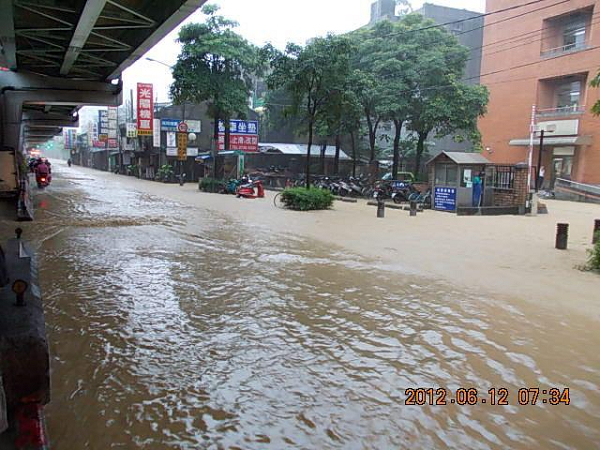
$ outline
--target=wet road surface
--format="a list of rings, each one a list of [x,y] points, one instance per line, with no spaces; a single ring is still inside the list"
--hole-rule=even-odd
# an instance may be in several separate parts
[[[135,191],[120,183],[117,177],[96,176],[75,168],[60,168],[50,188],[36,195],[37,221],[26,226],[24,231],[38,251],[52,361],[53,401],[47,409],[48,430],[54,449],[504,449],[598,449],[600,444],[600,335],[598,323],[501,301],[373,266],[371,261],[319,243],[293,237],[259,232],[230,218]],[[571,405],[543,405],[541,391],[537,406],[519,406],[516,391],[529,387],[570,389]],[[405,388],[449,388],[446,406],[406,406]],[[474,387],[488,403],[469,407],[449,403],[455,390]],[[508,406],[489,405],[488,389],[509,389]]]

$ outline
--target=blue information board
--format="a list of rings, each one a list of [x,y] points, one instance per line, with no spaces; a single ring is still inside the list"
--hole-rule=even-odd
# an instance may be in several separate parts
[[[259,128],[258,121],[230,120],[230,134],[253,135],[259,135]],[[219,133],[225,133],[225,126],[223,121],[219,121]]]
[[[161,129],[162,131],[173,132],[177,132],[178,130],[178,126],[181,121],[180,119],[175,119],[163,118],[165,119],[161,119]]]
[[[440,211],[456,211],[457,207],[457,189],[455,188],[435,187],[434,208]]]

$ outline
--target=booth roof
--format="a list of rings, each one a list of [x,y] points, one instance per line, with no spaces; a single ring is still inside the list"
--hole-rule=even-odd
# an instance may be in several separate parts
[[[273,143],[272,143],[260,143],[259,148],[262,153],[266,153],[274,150],[282,154],[289,155],[306,155],[308,146],[304,144]],[[326,146],[325,156],[331,158],[335,157],[335,146]],[[316,144],[311,147],[311,156],[319,156],[321,151],[321,146]],[[340,148],[340,160],[350,160],[346,153]]]
[[[429,165],[436,161],[443,154],[454,162],[459,165],[488,165],[493,163],[489,160],[479,153],[450,152],[442,152],[431,159],[426,165]]]

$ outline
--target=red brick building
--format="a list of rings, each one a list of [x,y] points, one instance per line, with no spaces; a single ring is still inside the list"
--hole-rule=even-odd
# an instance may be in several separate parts
[[[580,183],[600,184],[600,118],[591,114],[590,109],[600,97],[600,90],[588,85],[600,68],[600,0],[571,0],[561,3],[554,0],[547,0],[524,7],[489,15],[486,19],[482,65],[482,84],[488,86],[490,93],[489,112],[480,122],[484,155],[496,163],[516,163],[528,160],[532,106],[537,106],[536,123],[539,129],[546,129],[542,162],[546,172],[544,187],[552,187],[556,178],[569,179]],[[487,0],[487,13],[494,12],[528,3],[521,0]],[[533,165],[538,165],[539,137],[536,133]]]

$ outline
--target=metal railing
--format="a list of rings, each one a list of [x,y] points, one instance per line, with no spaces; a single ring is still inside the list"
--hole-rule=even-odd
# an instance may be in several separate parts
[[[492,188],[496,189],[503,190],[514,190],[515,172],[515,166],[494,166],[494,171]]]
[[[591,46],[586,42],[580,43],[568,44],[563,46],[550,49],[542,52],[541,55],[544,58],[548,58],[581,51],[591,48]]]
[[[565,188],[573,190],[594,195],[600,196],[600,185],[594,185],[579,183],[569,180],[560,178],[556,178],[555,189]]]
[[[557,107],[555,108],[541,109],[537,111],[537,116],[546,118],[548,117],[552,117],[567,116],[584,114],[586,111],[586,106],[574,105],[572,106]]]

